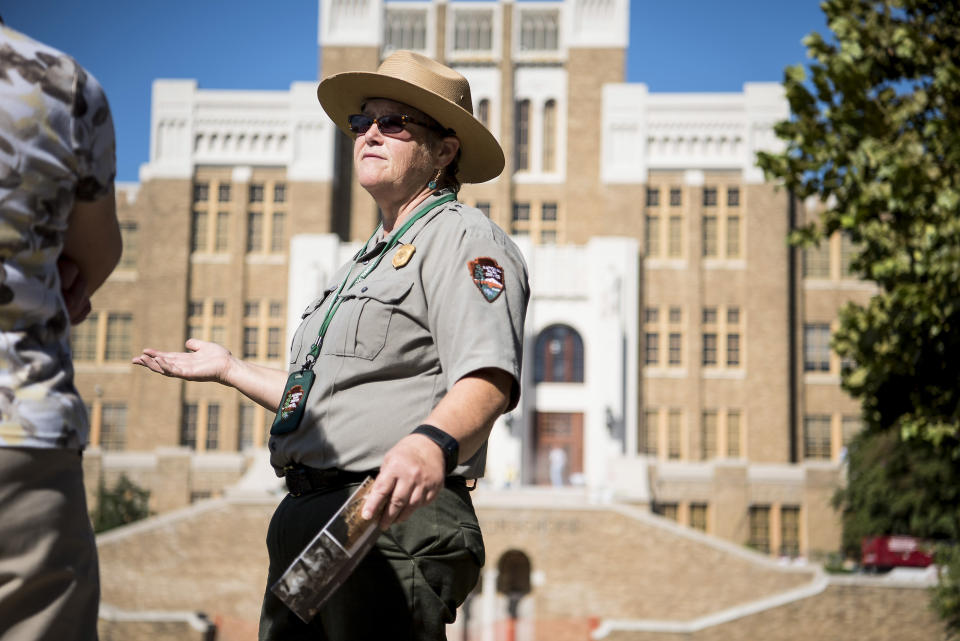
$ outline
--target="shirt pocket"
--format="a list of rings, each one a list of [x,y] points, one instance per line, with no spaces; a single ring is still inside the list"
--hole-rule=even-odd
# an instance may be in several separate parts
[[[292,339],[290,349],[290,363],[292,364],[300,362],[316,338],[316,334],[305,336],[308,324],[312,326],[315,324],[310,322],[311,318],[330,296],[336,288],[336,285],[332,285],[325,289],[321,297],[313,301],[306,307],[301,316],[301,321]],[[319,331],[319,324],[317,324],[316,331]]]
[[[378,356],[386,343],[391,320],[396,310],[412,289],[412,280],[384,279],[370,282],[361,282],[350,291],[342,296],[344,309],[349,305],[350,311],[343,342],[336,341],[331,353],[337,355],[372,360]]]

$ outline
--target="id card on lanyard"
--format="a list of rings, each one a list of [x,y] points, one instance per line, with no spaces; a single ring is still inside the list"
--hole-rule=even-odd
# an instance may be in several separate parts
[[[455,194],[448,194],[414,214],[393,236],[377,256],[370,266],[365,269],[346,287],[353,268],[348,270],[326,312],[317,337],[309,351],[302,368],[290,374],[284,389],[275,419],[269,433],[275,436],[289,433],[297,430],[302,420],[308,395],[315,380],[315,374],[312,369],[318,358],[325,334],[342,301],[343,291],[352,287],[362,280],[377,267],[382,259],[399,241],[402,235],[418,220],[435,208],[455,199]],[[379,230],[379,226],[367,241],[367,245]],[[354,266],[359,258],[354,257]]]

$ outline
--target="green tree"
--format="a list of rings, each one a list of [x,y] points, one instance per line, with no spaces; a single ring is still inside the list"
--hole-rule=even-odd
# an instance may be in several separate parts
[[[121,475],[117,482],[112,488],[108,489],[101,478],[98,490],[98,503],[93,515],[93,521],[94,531],[98,533],[145,518],[149,515],[148,505],[150,492],[138,486],[125,475]]]
[[[786,144],[782,153],[759,153],[758,162],[770,179],[779,180],[799,199],[819,199],[819,219],[793,232],[791,240],[798,244],[817,243],[837,232],[849,235],[856,248],[851,267],[858,277],[877,283],[878,293],[865,305],[849,304],[842,308],[833,347],[851,365],[842,372],[842,386],[862,404],[865,430],[851,449],[848,486],[836,498],[844,514],[846,544],[851,547],[859,535],[897,533],[957,539],[960,501],[942,483],[956,484],[960,453],[960,3],[943,0],[826,0],[822,4],[831,34],[827,39],[815,33],[804,39],[811,59],[807,69],[800,65],[786,69],[784,84],[793,117],[777,126],[776,133]]]

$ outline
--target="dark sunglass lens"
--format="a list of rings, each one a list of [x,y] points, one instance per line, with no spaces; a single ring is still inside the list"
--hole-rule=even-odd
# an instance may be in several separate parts
[[[360,134],[366,133],[372,125],[374,121],[368,116],[360,114],[356,114],[348,117],[348,126],[353,133]]]
[[[401,115],[393,114],[387,114],[377,119],[378,127],[383,134],[396,134],[401,132],[404,128],[405,123],[403,118]]]

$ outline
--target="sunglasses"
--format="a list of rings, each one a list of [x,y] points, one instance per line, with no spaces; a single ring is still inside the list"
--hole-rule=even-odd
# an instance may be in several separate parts
[[[434,130],[446,133],[450,131],[438,125],[416,120],[405,114],[388,114],[375,118],[362,114],[354,114],[347,117],[349,130],[356,135],[364,135],[375,122],[381,134],[390,135],[398,134],[405,129],[408,124],[416,124]]]

